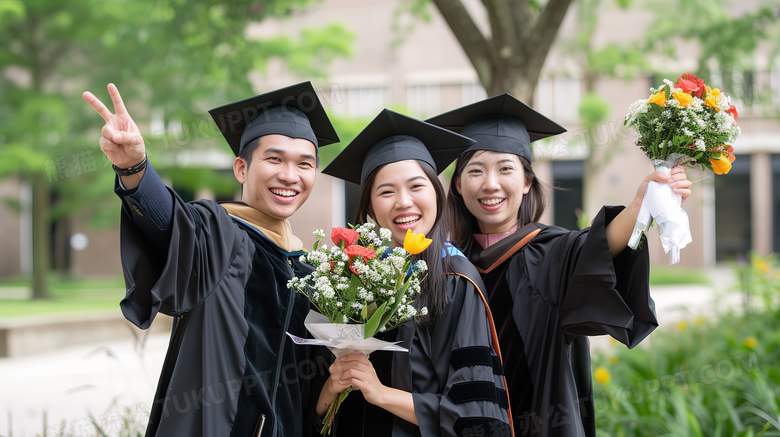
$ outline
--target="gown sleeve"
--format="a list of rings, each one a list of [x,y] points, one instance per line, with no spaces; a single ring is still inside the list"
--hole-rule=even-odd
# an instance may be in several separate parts
[[[539,252],[525,254],[537,259],[526,264],[530,270],[533,263],[538,264],[539,272],[528,272],[529,277],[536,278],[533,288],[536,293],[548,293],[547,297],[558,309],[561,326],[569,343],[578,335],[609,335],[631,348],[637,345],[658,326],[654,304],[649,292],[649,258],[646,239],[644,235],[640,250],[633,251],[627,247],[617,257],[612,258],[606,236],[606,226],[625,208],[604,206],[594,219],[591,227],[580,231],[568,232],[541,245],[548,245],[542,258]]]
[[[437,321],[432,333],[430,357],[436,368],[435,375],[419,375],[428,378],[437,377],[444,390],[440,393],[413,393],[413,400],[421,435],[425,437],[434,436],[445,436],[452,437],[485,435],[511,436],[508,415],[508,399],[504,381],[501,361],[493,348],[491,327],[485,305],[473,281],[464,276],[453,275],[448,278],[449,303]]]
[[[149,328],[157,313],[175,316],[186,313],[204,299],[219,283],[237,252],[241,241],[239,231],[224,209],[215,202],[203,201],[187,204],[174,192],[165,186],[151,166],[147,164],[147,169],[139,187],[133,190],[124,190],[117,181],[115,191],[123,201],[120,236],[122,266],[126,285],[126,295],[119,305],[126,319],[143,330]]]

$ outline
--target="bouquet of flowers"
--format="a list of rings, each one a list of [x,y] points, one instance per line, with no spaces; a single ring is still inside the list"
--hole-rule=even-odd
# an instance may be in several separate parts
[[[669,175],[675,165],[701,166],[712,170],[718,175],[728,173],[735,159],[732,145],[741,132],[736,122],[738,114],[730,98],[717,89],[712,89],[693,74],[684,74],[678,78],[677,84],[665,79],[663,85],[656,89],[651,87],[651,98],[639,100],[630,106],[624,124],[636,129],[639,135],[636,143],[651,160],[657,170]],[[680,261],[679,251],[692,241],[687,213],[681,208],[681,196],[673,192],[669,185],[650,182],[628,246],[637,249],[642,233],[647,230],[654,219],[661,229],[661,238],[664,249],[670,256],[670,265]]]
[[[408,229],[403,247],[390,247],[391,231],[383,228],[376,233],[373,224],[367,223],[354,228],[335,227],[330,234],[334,245],[328,248],[324,241],[324,230],[314,231],[315,241],[312,251],[300,257],[302,262],[306,262],[315,268],[314,272],[302,278],[293,278],[288,283],[288,288],[307,295],[318,312],[311,311],[305,323],[315,340],[302,339],[289,334],[297,344],[326,345],[337,358],[357,351],[367,355],[376,350],[408,351],[395,344],[373,338],[376,333],[389,330],[418,315],[428,314],[425,307],[418,309],[412,304],[420,291],[420,283],[425,277],[428,268],[423,260],[413,261],[410,257],[424,251],[433,241]],[[337,396],[328,408],[321,434],[329,435],[333,420],[340,405],[353,388],[349,387]]]

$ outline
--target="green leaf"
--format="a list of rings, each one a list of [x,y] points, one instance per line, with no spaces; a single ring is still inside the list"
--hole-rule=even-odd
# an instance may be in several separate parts
[[[756,434],[756,437],[761,437],[764,435],[771,425],[770,421],[769,423],[768,421],[764,426],[759,433]]]
[[[364,304],[361,311],[361,320],[365,322],[368,318],[368,306]]]
[[[394,303],[390,306],[388,310],[383,313],[382,320],[379,326],[384,326],[388,322],[392,316],[396,311],[401,302],[401,299],[410,286],[410,281],[407,281],[402,285],[396,293],[394,297],[395,299]]]
[[[319,243],[319,240],[317,240],[313,243],[312,250],[315,251],[316,251],[318,247]]]
[[[377,309],[377,305],[376,302],[373,302],[365,307],[367,307],[367,318],[369,318],[373,316]]]
[[[376,309],[370,319],[365,323],[364,330],[364,338],[370,338],[374,336],[381,326],[385,326],[382,322],[383,317],[387,303],[388,302],[384,302],[380,307]]]
[[[357,294],[357,288],[363,286],[362,282],[358,276],[353,274],[350,279],[350,285],[345,294],[345,300],[350,302],[354,301]]]

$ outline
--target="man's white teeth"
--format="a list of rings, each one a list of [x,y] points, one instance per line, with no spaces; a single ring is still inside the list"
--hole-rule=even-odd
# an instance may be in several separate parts
[[[399,224],[403,224],[415,221],[420,219],[422,217],[418,215],[414,215],[416,216],[408,216],[400,218],[395,220],[394,223]]]
[[[490,206],[499,204],[505,200],[504,198],[498,198],[494,199],[480,200],[481,203],[485,205]]]
[[[272,192],[273,193],[279,196],[288,197],[292,197],[298,194],[296,191],[288,190],[283,190],[273,189]]]

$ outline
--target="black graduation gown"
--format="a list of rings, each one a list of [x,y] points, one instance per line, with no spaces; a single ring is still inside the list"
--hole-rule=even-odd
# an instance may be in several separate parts
[[[578,231],[532,223],[484,250],[475,242],[468,256],[483,276],[499,339],[517,436],[596,436],[589,348],[586,336],[608,334],[632,349],[658,326],[653,302],[649,293],[649,260],[646,241],[642,243],[641,250],[634,252],[627,248],[615,259],[610,256],[605,228],[623,208],[606,206],[597,214],[590,228]]]
[[[301,252],[287,253],[255,229],[230,217],[223,207],[212,201],[184,202],[164,185],[149,165],[138,190],[126,191],[117,186],[116,190],[123,202],[121,225],[121,254],[127,293],[120,305],[125,317],[141,329],[148,329],[158,312],[175,318],[175,325],[151,410],[146,436],[254,437],[262,426],[262,436],[302,436],[302,424],[309,393],[307,380],[297,378],[297,371],[306,365],[307,349],[295,347],[285,331],[305,338],[304,319],[309,309],[308,299],[287,289],[286,283],[293,275],[302,276],[310,272],[311,267],[297,261]]]
[[[387,341],[400,341],[410,352],[375,352],[369,357],[382,384],[412,393],[418,427],[376,406],[367,403],[358,391],[349,395],[337,414],[332,427],[334,437],[417,436],[511,436],[508,411],[508,401],[500,358],[497,352],[497,338],[489,311],[482,296],[482,284],[479,274],[463,255],[450,256],[452,272],[447,273],[448,304],[431,328],[423,328],[414,321],[409,321],[385,334]],[[321,422],[315,419],[316,425],[311,428],[311,436],[317,436]],[[315,384],[318,393],[328,375]],[[312,406],[309,410],[316,419],[316,413]]]

